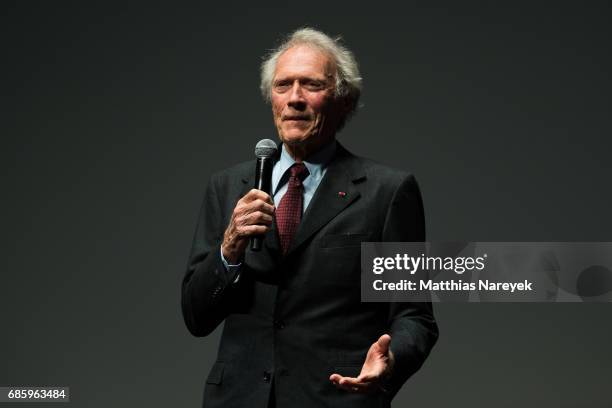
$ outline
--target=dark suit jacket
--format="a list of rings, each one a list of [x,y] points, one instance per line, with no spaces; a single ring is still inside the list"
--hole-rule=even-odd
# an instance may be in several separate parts
[[[196,336],[206,336],[225,320],[217,359],[206,381],[203,407],[266,407],[273,383],[277,407],[388,407],[391,399],[410,375],[419,369],[436,341],[438,333],[430,303],[360,303],[360,241],[425,241],[423,206],[417,184],[413,176],[352,155],[338,144],[337,152],[306,211],[287,256],[282,256],[275,228],[267,234],[262,251],[258,253],[247,250],[238,282],[234,283],[235,276],[227,273],[220,259],[220,244],[235,204],[253,185],[254,162],[243,163],[213,176],[207,185],[187,270],[182,287],[182,312],[189,331]],[[357,377],[370,346],[385,332],[392,336],[391,348],[396,358],[395,368],[387,386],[388,393],[354,394],[336,389],[328,378],[333,373]]]

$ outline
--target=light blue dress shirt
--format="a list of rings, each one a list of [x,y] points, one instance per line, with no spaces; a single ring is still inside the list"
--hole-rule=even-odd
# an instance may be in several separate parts
[[[308,160],[303,162],[310,174],[303,180],[303,211],[304,213],[313,197],[316,190],[327,171],[327,166],[329,162],[334,155],[336,150],[336,140],[309,157]],[[278,207],[282,198],[288,189],[288,182],[290,175],[289,168],[296,163],[287,151],[283,143],[280,159],[275,163],[272,173],[272,187],[274,204]]]
[[[316,191],[327,171],[328,164],[335,154],[336,148],[336,141],[334,140],[304,161],[303,162],[308,170],[309,174],[303,181],[303,213],[305,212],[313,197]],[[279,160],[275,163],[272,173],[272,195],[275,207],[277,207],[288,188],[288,182],[290,175],[289,168],[296,162],[287,151],[283,143],[281,154]],[[231,265],[226,262],[221,250],[221,259],[227,271],[231,273],[239,270],[241,264]],[[239,274],[235,279],[234,283],[238,282]]]

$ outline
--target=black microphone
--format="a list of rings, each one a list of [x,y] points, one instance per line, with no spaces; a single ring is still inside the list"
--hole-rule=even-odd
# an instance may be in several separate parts
[[[255,183],[254,188],[261,190],[271,195],[271,185],[272,171],[277,153],[277,146],[275,142],[269,139],[262,139],[257,143],[255,148],[256,164]],[[260,251],[262,246],[263,235],[251,237],[251,251]]]

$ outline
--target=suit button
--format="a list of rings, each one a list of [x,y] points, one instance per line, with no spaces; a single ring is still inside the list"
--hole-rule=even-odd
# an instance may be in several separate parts
[[[267,383],[269,383],[271,379],[271,373],[267,371],[264,371],[263,376],[263,381]]]
[[[274,320],[274,327],[277,329],[281,330],[285,328],[284,322],[283,322],[279,320]]]

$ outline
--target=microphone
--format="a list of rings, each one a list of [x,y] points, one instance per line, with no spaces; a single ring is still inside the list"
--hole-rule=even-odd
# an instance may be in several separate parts
[[[255,183],[254,188],[261,190],[271,195],[271,181],[272,171],[277,153],[278,150],[275,142],[269,139],[261,139],[256,145],[255,150],[256,162]],[[263,236],[256,236],[251,238],[251,251],[260,251],[262,246]]]

